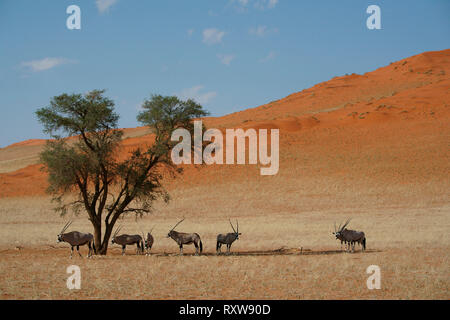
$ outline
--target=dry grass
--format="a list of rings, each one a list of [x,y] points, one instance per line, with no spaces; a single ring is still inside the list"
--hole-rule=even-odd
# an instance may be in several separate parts
[[[66,244],[56,244],[56,236],[67,217],[63,219],[53,214],[49,198],[0,199],[1,257],[0,296],[4,299],[73,299],[117,298],[126,299],[428,299],[448,299],[450,282],[449,263],[450,240],[449,236],[450,208],[447,203],[418,199],[407,206],[385,206],[383,201],[367,204],[367,195],[361,193],[351,201],[342,193],[343,202],[331,199],[325,194],[302,196],[290,196],[287,192],[281,200],[275,196],[268,202],[264,191],[255,186],[252,192],[240,193],[247,185],[231,185],[189,188],[172,191],[174,199],[169,205],[156,204],[155,213],[135,222],[134,216],[123,219],[124,233],[139,233],[139,229],[149,230],[155,224],[155,243],[152,257],[134,256],[134,248],[129,248],[126,257],[120,256],[120,247],[112,246],[107,256],[90,259],[69,258],[69,250]],[[334,221],[341,221],[353,216],[352,227],[366,231],[369,251],[353,254],[338,252],[339,245],[331,235]],[[192,246],[186,247],[184,257],[177,256],[178,248],[173,240],[165,238],[167,231],[184,214],[188,219],[177,229],[188,232],[198,232],[202,237],[206,255],[198,257],[189,255],[195,251]],[[229,231],[228,217],[238,218],[243,235],[231,248],[238,255],[214,256],[216,233]],[[76,292],[66,289],[66,268],[72,264],[80,265],[82,272],[82,289]],[[382,290],[368,290],[366,286],[366,268],[373,264],[380,266],[382,274]],[[73,229],[88,231],[92,229],[85,217],[79,216],[73,224]],[[275,185],[271,191],[268,183],[263,189],[276,194]],[[280,248],[295,249],[278,252],[272,251]],[[318,203],[322,204],[316,209],[310,209]],[[85,256],[88,248],[82,248],[82,252]],[[302,246],[303,254],[297,252]]]
[[[356,299],[448,299],[448,249],[422,249],[414,249],[414,258],[411,257],[411,249],[391,249],[376,253],[354,254],[263,256],[156,256],[144,257],[131,255],[123,257],[116,251],[106,257],[97,257],[91,260],[75,258],[71,261],[67,257],[67,250],[46,250],[9,252],[6,254],[10,273],[2,272],[0,278],[2,298],[36,299],[73,298],[94,299],[98,298],[143,299]],[[79,265],[82,271],[82,289],[78,291],[71,291],[66,288],[66,268],[71,264]],[[382,290],[368,290],[366,286],[367,275],[365,271],[370,264],[376,264],[380,266],[382,274]],[[2,258],[2,271],[5,262]]]

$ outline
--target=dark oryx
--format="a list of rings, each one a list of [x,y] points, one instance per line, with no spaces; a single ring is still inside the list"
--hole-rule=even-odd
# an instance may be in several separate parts
[[[338,240],[340,240],[341,246],[341,251],[342,249],[343,242],[347,251],[347,242],[344,238],[343,234],[340,233],[340,230],[344,228],[347,225],[344,225],[341,229],[341,223],[337,229],[336,226],[336,222],[334,225],[334,230],[336,231],[332,233],[336,236],[337,241]]]
[[[184,218],[176,224],[169,232],[167,236],[167,238],[172,238],[179,245],[180,251],[180,255],[183,255],[183,244],[194,244],[196,249],[196,255],[197,255],[202,252],[203,248],[202,242],[199,235],[196,233],[183,233],[175,231],[174,230],[183,220],[184,222]]]
[[[335,231],[336,239],[346,242],[348,245],[348,250],[349,252],[351,246],[352,253],[355,249],[355,243],[359,243],[362,247],[362,251],[365,251],[366,247],[366,238],[364,232],[360,231],[350,230],[346,229],[346,227],[350,221],[350,219],[348,219],[344,226],[340,227],[338,231],[336,233]]]
[[[239,227],[237,219],[236,222],[237,226],[236,231],[234,228],[231,222],[231,220],[229,220],[231,226],[234,232],[233,233],[221,234],[218,235],[217,238],[216,250],[217,254],[221,253],[221,245],[226,243],[227,247],[227,253],[230,253],[231,246],[234,241],[239,239],[239,235],[241,235],[241,233],[239,233]]]
[[[78,254],[82,257],[79,251],[79,246],[88,245],[89,251],[87,256],[88,258],[92,256],[92,250],[95,254],[95,247],[93,244],[94,238],[91,233],[82,233],[77,231],[73,231],[68,233],[64,233],[71,224],[73,222],[69,220],[58,235],[58,242],[68,242],[71,246],[71,251],[70,258],[72,258],[74,245],[76,246]]]
[[[154,228],[154,226],[147,234],[147,238],[143,237],[145,240],[144,239],[144,244],[146,251],[146,255],[147,255],[151,254],[149,252],[151,249],[154,242],[154,239],[151,233]]]
[[[112,238],[111,244],[118,244],[122,246],[122,255],[125,255],[125,250],[127,245],[131,245],[135,244],[137,245],[136,254],[139,254],[144,252],[144,246],[142,237],[139,235],[133,235],[123,234],[117,237],[117,233],[120,231],[121,227],[119,227],[115,232]]]
[[[350,243],[352,252],[356,251],[355,250],[355,243],[359,243],[362,247],[361,251],[365,251],[366,247],[366,240],[364,232],[360,231],[350,230],[344,229],[342,232],[344,236]]]

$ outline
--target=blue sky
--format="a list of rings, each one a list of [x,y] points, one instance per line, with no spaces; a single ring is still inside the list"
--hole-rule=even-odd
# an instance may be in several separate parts
[[[426,51],[446,49],[450,47],[450,0],[418,1],[364,1],[352,0],[330,1],[268,0],[107,0],[59,1],[0,0],[0,147],[31,138],[46,138],[34,114],[37,108],[46,106],[51,98],[62,93],[82,93],[94,89],[106,89],[106,95],[115,100],[121,127],[137,127],[136,115],[143,100],[154,93],[195,98],[215,117],[263,104],[309,87],[315,84],[346,73],[364,73],[406,57]],[[381,30],[370,30],[365,26],[368,15],[365,8],[376,3],[381,9]],[[81,30],[68,30],[66,8],[73,3],[81,8]]]

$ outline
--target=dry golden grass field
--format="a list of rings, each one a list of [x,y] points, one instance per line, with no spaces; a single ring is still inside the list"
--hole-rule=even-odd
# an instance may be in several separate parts
[[[128,247],[126,256],[121,256],[121,247],[112,245],[107,255],[86,259],[87,248],[82,246],[83,259],[76,255],[69,260],[69,247],[64,244],[56,244],[56,236],[65,220],[54,215],[48,198],[0,199],[1,256],[0,267],[0,298],[5,299],[191,299],[448,299],[450,282],[449,256],[450,240],[448,231],[450,207],[446,204],[426,205],[422,202],[390,207],[360,202],[346,208],[330,202],[327,195],[316,195],[317,199],[309,203],[300,196],[287,206],[255,205],[264,201],[265,195],[255,191],[246,194],[245,204],[241,205],[242,197],[232,198],[233,190],[217,190],[207,195],[206,188],[173,193],[174,199],[170,205],[161,205],[155,213],[137,221],[132,217],[125,218],[123,232],[138,233],[140,229],[148,230],[154,225],[155,242],[151,256],[135,256],[135,248]],[[348,253],[340,251],[340,245],[332,235],[334,221],[342,221],[353,216],[352,227],[366,231],[368,251],[364,252]],[[205,255],[192,257],[194,246],[186,246],[184,256],[178,256],[178,248],[174,241],[165,237],[167,232],[180,216],[192,212],[180,227],[180,231],[197,232],[202,236]],[[227,218],[238,216],[242,237],[231,247],[234,254],[229,256],[215,256],[215,238],[217,233],[230,231]],[[73,264],[80,266],[82,274],[81,290],[68,290],[66,286],[66,268]],[[378,265],[381,270],[381,290],[368,290],[366,268],[370,265]],[[92,230],[84,216],[75,219],[72,230]],[[315,210],[309,207],[317,200],[329,205]],[[219,210],[220,194],[228,209]],[[197,196],[191,196],[194,191],[199,192]]]
[[[446,299],[450,299],[450,107],[450,50],[417,55],[365,74],[339,77],[266,105],[221,117],[205,119],[205,126],[215,128],[278,128],[280,132],[280,170],[276,176],[261,176],[257,165],[187,167],[184,174],[173,181],[164,181],[172,197],[170,204],[156,203],[153,213],[136,220],[132,215],[120,221],[125,233],[147,232],[154,226],[155,243],[150,256],[135,256],[135,248],[128,247],[126,256],[121,256],[121,247],[110,244],[107,256],[69,259],[70,250],[67,244],[56,244],[57,236],[67,219],[75,219],[69,231],[93,232],[86,215],[60,217],[53,212],[50,198],[45,195],[46,177],[39,169],[37,152],[42,149],[43,141],[29,140],[0,150],[0,299]],[[340,244],[333,236],[334,222],[340,223],[352,217],[349,228],[365,231],[367,239],[367,252],[346,253],[340,250]],[[177,231],[200,233],[204,246],[204,255],[193,256],[194,246],[185,246],[185,256],[179,256],[177,243],[166,237],[168,231],[181,217],[187,217]],[[232,246],[232,255],[215,255],[216,235],[231,231],[228,218],[239,221],[241,236]],[[127,129],[123,145],[123,153],[150,141],[152,137],[146,128]],[[68,290],[66,268],[73,264],[81,267],[81,290]],[[366,269],[371,265],[379,266],[381,273],[381,289],[368,290]],[[82,246],[81,251],[85,257],[88,249]]]

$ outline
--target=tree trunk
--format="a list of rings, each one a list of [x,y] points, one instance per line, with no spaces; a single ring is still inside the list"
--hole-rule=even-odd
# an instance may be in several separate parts
[[[108,246],[110,237],[111,236],[114,225],[112,222],[111,224],[107,225],[106,224],[105,232],[102,245],[98,253],[101,255],[106,255],[107,253]]]
[[[99,252],[100,255],[106,255],[107,253],[107,251],[108,243],[104,243],[101,248]]]
[[[99,223],[93,223],[94,231],[94,242],[95,250],[96,254],[101,254],[102,243],[101,240],[101,222]]]

